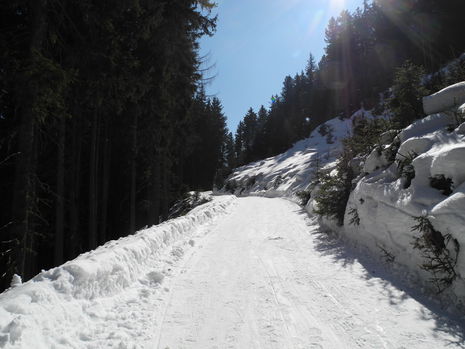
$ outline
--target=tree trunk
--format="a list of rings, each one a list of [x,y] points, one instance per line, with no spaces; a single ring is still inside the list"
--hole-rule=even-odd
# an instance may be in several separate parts
[[[108,208],[109,185],[110,175],[111,153],[111,138],[109,132],[109,123],[107,119],[104,126],[105,127],[104,134],[103,174],[102,183],[102,200],[100,236],[100,243],[105,243],[107,240],[107,230]]]
[[[61,117],[59,121],[58,153],[57,166],[57,182],[56,217],[55,232],[54,261],[55,265],[59,265],[63,263],[64,259],[64,231],[63,233],[64,225],[64,183],[65,161],[65,148],[66,126],[66,121],[64,117]]]
[[[74,116],[73,124],[72,157],[72,161],[71,174],[72,178],[71,182],[70,199],[70,241],[69,252],[71,257],[75,256],[82,250],[79,247],[79,212],[80,188],[81,158],[82,148],[81,121],[80,117]]]
[[[17,106],[20,123],[18,138],[18,156],[16,162],[14,190],[12,208],[13,224],[11,230],[11,240],[15,241],[11,258],[11,264],[8,268],[10,272],[9,278],[12,273],[19,273],[25,280],[31,276],[26,273],[26,265],[33,254],[28,248],[32,246],[33,234],[31,227],[32,215],[35,202],[35,193],[34,186],[35,176],[34,161],[35,123],[34,106],[38,87],[36,81],[32,81],[28,75],[36,63],[37,53],[41,51],[45,26],[45,15],[43,9],[46,4],[46,0],[30,0],[30,7],[32,20],[31,37],[29,47],[29,57],[25,57],[24,73],[20,75],[17,82],[18,100]]]
[[[89,171],[90,171],[89,176],[89,225],[88,246],[89,250],[94,249],[97,245],[97,231],[98,207],[97,203],[98,197],[97,189],[98,167],[98,144],[99,122],[99,116],[97,112],[94,112],[92,123],[91,138],[90,160]]]
[[[162,169],[161,174],[162,172],[161,191],[161,208],[162,218],[163,220],[167,219],[169,207],[168,209],[169,201],[169,187],[170,185],[169,180],[169,176],[168,176],[170,169],[168,155],[167,157],[166,151],[163,151],[162,158],[163,159],[162,164]]]
[[[149,201],[151,202],[150,210],[149,213],[148,222],[153,225],[160,223],[160,162],[159,164],[160,159],[158,155],[154,157],[153,162],[151,166],[152,168],[151,184],[150,197]]]
[[[136,184],[137,186],[136,180],[136,176],[137,146],[137,134],[138,116],[136,111],[133,116],[132,135],[131,163],[131,182],[130,205],[130,225],[129,230],[130,234],[134,234],[136,230]]]

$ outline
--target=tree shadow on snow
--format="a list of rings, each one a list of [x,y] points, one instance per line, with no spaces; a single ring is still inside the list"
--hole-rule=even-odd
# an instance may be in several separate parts
[[[323,231],[315,227],[315,221],[309,221],[308,224],[315,243],[314,247],[317,252],[324,256],[330,257],[334,263],[339,265],[344,268],[353,268],[356,262],[363,266],[363,277],[366,282],[368,287],[381,284],[386,295],[391,305],[395,307],[400,307],[402,303],[411,298],[424,306],[428,310],[422,309],[418,316],[418,320],[434,320],[435,324],[435,331],[449,334],[454,339],[449,341],[451,345],[459,345],[465,347],[465,322],[463,317],[449,313],[437,302],[432,301],[427,294],[421,291],[422,286],[413,282],[409,285],[407,280],[388,263],[382,261],[369,250],[354,246],[350,241],[347,241],[332,232]]]

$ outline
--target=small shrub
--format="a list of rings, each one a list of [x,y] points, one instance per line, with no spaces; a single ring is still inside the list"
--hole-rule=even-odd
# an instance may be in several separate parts
[[[168,212],[168,219],[170,219],[185,215],[194,208],[212,200],[201,196],[200,192],[196,191],[193,193],[186,193],[183,198],[175,202]]]
[[[381,245],[377,244],[377,246],[380,250],[383,258],[387,263],[393,263],[395,260],[395,256],[385,248]]]
[[[248,190],[253,187],[254,184],[255,186],[256,180],[256,176],[255,176],[248,178],[245,184],[245,189]]]
[[[398,160],[397,167],[401,177],[405,178],[404,189],[406,189],[410,186],[412,181],[415,176],[415,170],[413,164],[412,166],[413,159],[415,159],[416,158],[418,154],[414,152],[409,152],[407,155],[399,154],[402,158],[403,159]]]
[[[275,177],[273,185],[273,188],[276,189],[283,183],[283,179],[281,175],[279,175]]]
[[[426,216],[414,217],[417,224],[413,226],[411,230],[420,232],[420,235],[414,238],[413,247],[421,251],[422,256],[426,260],[420,267],[432,274],[431,280],[436,288],[438,293],[442,292],[450,286],[457,277],[456,268],[458,256],[460,250],[460,246],[457,240],[452,238],[450,234],[443,235],[440,231],[435,230],[429,219]],[[453,252],[451,253],[448,247],[452,242]]]
[[[304,206],[307,204],[311,197],[311,195],[310,191],[306,190],[302,191],[300,191],[296,193],[296,195],[300,200],[300,205]]]
[[[422,98],[430,93],[429,92],[422,82],[425,72],[423,68],[407,61],[404,65],[396,70],[394,81],[392,88],[392,95],[388,101],[389,108],[393,114],[393,119],[396,124],[402,128],[410,124],[411,122],[424,116],[422,104]]]
[[[385,158],[392,164],[395,160],[397,154],[400,147],[401,143],[400,139],[397,137],[395,137],[393,141],[384,151]]]
[[[352,188],[353,172],[349,164],[352,155],[348,152],[344,152],[338,161],[336,167],[336,175],[332,176],[327,172],[323,172],[320,177],[320,187],[315,197],[315,200],[317,204],[315,211],[318,214],[329,218],[333,218],[337,220],[338,225],[342,226],[344,223],[344,216],[348,199]]]
[[[238,186],[237,182],[234,180],[230,180],[226,182],[225,187],[225,191],[229,192],[233,194],[234,194]]]
[[[352,209],[349,209],[348,213],[351,217],[350,221],[349,222],[350,225],[354,225],[359,226],[360,224],[360,218],[358,212],[359,211],[355,208],[350,208]]]
[[[321,136],[325,137],[330,131],[330,129],[328,125],[327,124],[323,124],[319,127],[318,132],[319,132]]]
[[[441,191],[443,195],[449,196],[453,191],[452,189],[453,185],[453,182],[451,178],[446,178],[443,174],[439,174],[429,178],[431,187]]]

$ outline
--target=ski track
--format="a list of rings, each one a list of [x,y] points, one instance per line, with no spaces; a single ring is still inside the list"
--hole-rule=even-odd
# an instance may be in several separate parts
[[[298,206],[286,200],[250,197],[238,199],[238,204],[232,213],[215,224],[202,242],[202,248],[192,252],[179,274],[171,280],[170,293],[162,315],[157,320],[156,336],[145,348],[169,349],[200,348],[204,349],[243,348],[299,348],[465,348],[459,324],[435,314],[405,292],[377,275],[376,263],[367,266],[372,270],[367,270],[355,257],[345,256],[341,245],[334,248],[318,230],[318,226],[301,211]]]

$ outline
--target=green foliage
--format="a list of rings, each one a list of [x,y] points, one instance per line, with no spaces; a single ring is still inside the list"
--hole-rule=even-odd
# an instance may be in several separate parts
[[[363,117],[361,118],[356,118],[353,122],[353,136],[343,139],[343,144],[352,153],[356,155],[368,155],[376,146],[380,146],[380,135],[391,129],[392,125],[389,121],[382,119],[377,119],[369,120]]]
[[[283,179],[281,175],[279,175],[275,177],[273,183],[273,188],[276,189],[283,183]]]
[[[299,198],[301,207],[302,206],[304,206],[307,204],[311,197],[311,192],[308,190],[302,190],[304,191],[300,191],[296,192],[296,196]]]
[[[320,215],[330,218],[336,219],[338,223],[341,227],[344,223],[344,216],[348,199],[352,188],[353,173],[349,163],[352,155],[347,151],[342,154],[337,163],[335,174],[332,175],[326,171],[321,173],[319,188],[314,199],[317,203],[315,212]]]
[[[411,231],[417,231],[421,234],[413,239],[413,247],[421,251],[422,257],[426,260],[420,267],[432,274],[431,281],[439,294],[449,287],[458,276],[455,268],[457,264],[460,246],[457,240],[452,238],[451,234],[446,234],[445,236],[434,228],[430,220],[425,216],[414,217],[416,224],[412,227]]]
[[[359,226],[360,224],[360,218],[358,212],[359,211],[355,208],[350,208],[348,212],[348,213],[351,217],[351,218],[349,222],[350,225],[354,225]]]
[[[184,197],[176,201],[169,210],[168,219],[172,219],[177,217],[184,216],[194,208],[198,206],[202,205],[211,201],[211,198],[202,197],[201,192],[195,191],[191,193],[185,193]]]
[[[245,189],[248,190],[249,190],[255,185],[256,181],[256,176],[251,176],[253,177],[250,177],[246,180],[245,185]]]
[[[405,155],[398,153],[401,157],[402,158],[397,161],[397,168],[400,174],[400,176],[404,178],[404,184],[403,188],[406,189],[410,186],[412,181],[415,176],[415,171],[414,167],[412,163],[414,159],[418,156],[418,154],[414,152],[410,152],[406,155]]]
[[[386,263],[393,263],[395,260],[395,256],[384,247],[381,245],[377,244],[377,246],[381,252],[382,256]]]
[[[238,187],[238,185],[236,180],[227,180],[224,188],[226,192],[228,192],[232,194],[234,194]]]
[[[423,85],[422,80],[425,73],[423,68],[408,61],[396,70],[394,81],[392,88],[392,96],[389,101],[389,107],[393,114],[393,121],[401,128],[406,126],[415,120],[424,117],[422,102],[422,97],[426,96],[429,92]]]

